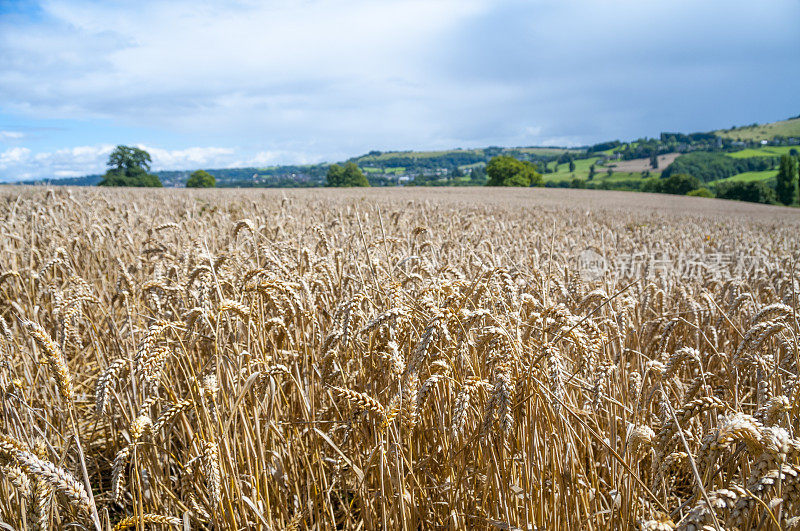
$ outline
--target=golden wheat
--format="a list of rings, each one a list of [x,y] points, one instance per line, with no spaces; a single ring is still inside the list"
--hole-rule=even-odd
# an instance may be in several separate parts
[[[800,247],[795,212],[756,206],[634,195],[597,192],[451,190],[215,192],[8,189],[0,191],[0,473],[0,520],[13,528],[90,528],[102,530],[173,526],[206,529],[714,529],[787,528],[800,525],[800,357],[797,320]]]

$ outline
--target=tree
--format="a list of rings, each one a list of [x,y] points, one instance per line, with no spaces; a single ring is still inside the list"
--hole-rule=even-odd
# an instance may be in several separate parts
[[[732,158],[723,153],[696,151],[678,156],[660,175],[665,178],[675,173],[685,173],[695,176],[702,182],[709,182],[723,179],[741,173],[753,171],[764,171],[773,169],[778,162],[777,158],[764,156],[741,158]]]
[[[186,188],[212,188],[216,186],[216,181],[214,176],[203,170],[197,170],[191,174],[186,183]]]
[[[343,186],[343,169],[340,165],[336,164],[332,164],[328,169],[327,176],[326,175],[327,182],[327,186],[332,187],[339,187]]]
[[[700,183],[698,179],[688,174],[674,174],[665,179],[660,179],[661,193],[664,193],[678,195],[686,195],[687,193],[700,187]]]
[[[327,186],[334,187],[366,187],[370,186],[368,181],[356,163],[350,161],[345,164],[344,167],[334,164],[329,167],[327,175]]]
[[[786,205],[794,203],[797,197],[798,189],[798,180],[797,159],[788,155],[783,155],[780,159],[780,165],[776,180],[776,193],[778,201]]]
[[[575,177],[573,177],[570,183],[570,188],[575,188],[582,189],[586,188],[586,181],[582,179]]]
[[[657,150],[656,152],[655,150],[651,152],[650,159],[650,165],[652,169],[658,169],[658,163]]]
[[[715,192],[717,197],[723,199],[729,199],[760,203],[774,203],[776,198],[775,191],[764,182],[740,182],[723,182],[715,186]]]
[[[149,174],[151,159],[150,155],[144,150],[119,144],[110,155],[107,164],[109,168],[98,186],[160,187],[162,183],[156,175]]]
[[[690,191],[685,195],[693,197],[714,198],[714,194],[708,188],[702,187],[697,189]]]
[[[542,175],[537,172],[534,164],[526,161],[522,161],[510,156],[500,155],[491,159],[487,165],[486,170],[488,177],[487,186],[543,186],[543,180]]]
[[[576,166],[573,160],[570,157],[569,164],[569,172],[574,172],[576,168]]]
[[[590,167],[589,175],[588,176],[588,180],[593,180],[594,176],[595,176],[596,170],[595,164],[592,164]]]
[[[472,169],[470,173],[470,180],[472,185],[486,185],[487,177],[485,167],[477,166]]]
[[[368,187],[370,186],[368,181],[356,163],[352,162],[345,163],[343,174],[344,180],[344,186],[353,187]]]
[[[135,169],[141,169],[145,171],[149,171],[152,160],[148,152],[139,148],[126,146],[122,145],[118,145],[110,155],[107,165],[111,170],[121,171]]]
[[[700,183],[698,179],[690,175],[684,174],[674,174],[666,178],[651,178],[644,181],[641,187],[641,191],[645,192],[670,194],[677,195],[686,195],[690,192],[700,187]]]

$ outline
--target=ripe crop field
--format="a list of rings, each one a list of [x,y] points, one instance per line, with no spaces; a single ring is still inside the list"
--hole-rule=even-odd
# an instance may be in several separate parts
[[[657,172],[660,170],[655,170],[651,167],[649,158],[638,158],[640,159],[610,161],[606,164],[606,168],[613,168],[615,172],[626,172],[630,173],[646,171]],[[658,156],[658,167],[662,170],[668,167],[681,153],[670,153]]]
[[[665,529],[776,529],[797,525],[800,508],[800,363],[797,315],[800,217],[791,209],[705,199],[590,191],[451,189],[211,191],[62,189],[0,188],[0,492],[0,520],[14,529]]]

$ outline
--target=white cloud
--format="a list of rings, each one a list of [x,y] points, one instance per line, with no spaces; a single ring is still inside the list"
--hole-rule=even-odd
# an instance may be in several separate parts
[[[102,173],[106,170],[106,162],[114,146],[109,144],[88,146],[78,146],[73,148],[33,153],[29,148],[21,147],[10,148],[0,153],[0,181],[7,181],[71,177]],[[153,160],[152,170],[196,169],[201,167],[212,168],[233,166],[237,160],[235,149],[218,147],[193,147],[185,149],[171,150],[152,146],[138,145],[149,152]]]
[[[85,175],[83,171],[77,170],[57,170],[52,173],[57,178],[62,178],[79,177]]]
[[[283,164],[312,164],[321,162],[324,160],[318,156],[311,156],[307,153],[296,151],[266,150],[257,152],[254,156],[242,160],[238,160],[231,164],[232,167],[262,167]]]
[[[218,147],[193,147],[185,149],[175,150],[169,150],[143,145],[139,145],[138,147],[145,150],[151,155],[153,162],[153,168],[158,169],[190,169],[217,163],[224,164],[226,160],[229,163],[235,153],[235,149]]]
[[[25,135],[24,133],[17,131],[8,131],[0,130],[0,141],[15,140],[22,139]]]
[[[443,32],[480,10],[487,0],[382,0],[314,0],[285,4],[253,2],[205,2],[199,8],[196,1],[116,3],[52,0],[42,5],[56,31],[16,26],[3,27],[0,52],[9,52],[0,65],[0,95],[11,107],[40,116],[77,118],[98,117],[189,130],[200,124],[229,130],[255,123],[269,127],[278,124],[308,124],[320,110],[329,113],[331,100],[340,107],[335,114],[342,119],[359,105],[376,105],[376,111],[393,98],[416,97],[430,72],[430,56]]]
[[[664,0],[636,2],[481,0],[202,0],[99,2],[95,0],[42,0],[39,12],[31,18],[0,18],[0,112],[16,120],[0,127],[25,131],[0,132],[0,141],[33,149],[26,164],[15,163],[14,176],[78,171],[82,163],[88,172],[103,171],[106,154],[92,151],[107,142],[151,145],[155,167],[176,168],[265,165],[338,160],[370,150],[462,147],[495,145],[578,144],[656,134],[662,130],[701,130],[795,115],[800,35],[796,30],[800,6],[795,0],[769,2]],[[88,150],[84,153],[57,149],[80,143]],[[47,132],[16,125],[41,121]]]
[[[34,153],[31,149],[24,147],[16,147],[8,149],[0,154],[0,180],[9,181],[37,178],[47,178],[83,175],[97,172],[103,169],[105,161],[113,146],[106,145],[82,146],[48,152],[40,152]]]
[[[17,147],[13,148],[9,148],[0,154],[0,170],[11,165],[20,163],[25,161],[29,158],[30,150],[23,147]]]

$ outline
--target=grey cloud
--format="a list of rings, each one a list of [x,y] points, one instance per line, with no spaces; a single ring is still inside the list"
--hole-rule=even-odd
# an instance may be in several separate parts
[[[409,149],[553,143],[585,144],[608,139],[654,135],[663,130],[693,131],[783,118],[793,113],[800,76],[799,4],[792,0],[769,2],[720,1],[593,2],[588,0],[525,2],[387,0],[379,3],[362,0],[310,1],[297,4],[266,4],[259,2],[142,2],[136,5],[82,1],[49,0],[41,18],[24,24],[0,20],[0,110],[21,117],[58,118],[84,131],[103,120],[93,143],[113,142],[108,132],[158,131],[160,141],[141,133],[140,143],[159,146],[166,137],[174,150],[189,145],[236,146],[235,163],[262,157],[334,160],[373,149]],[[51,137],[68,141],[70,132],[53,132]]]

